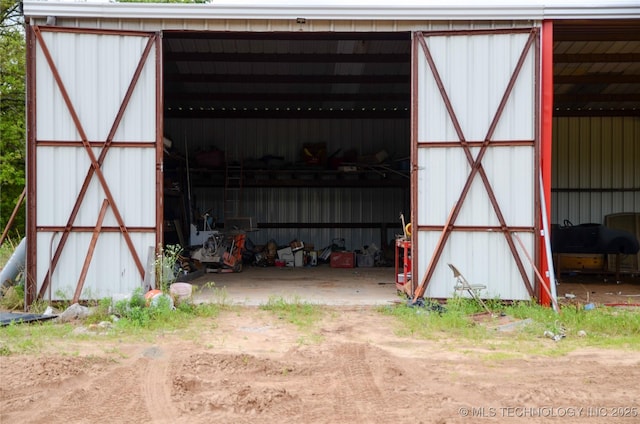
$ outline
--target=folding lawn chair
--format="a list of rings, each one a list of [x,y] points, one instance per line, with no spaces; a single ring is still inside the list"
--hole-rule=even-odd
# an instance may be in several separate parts
[[[480,297],[479,292],[482,290],[487,288],[486,285],[478,284],[470,284],[466,279],[455,266],[449,263],[448,265],[452,271],[456,282],[453,288],[457,291],[467,291],[476,301],[480,303],[485,310],[491,315],[493,314],[484,302]]]

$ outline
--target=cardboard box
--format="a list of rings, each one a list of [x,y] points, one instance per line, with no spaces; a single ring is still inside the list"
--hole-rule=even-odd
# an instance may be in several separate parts
[[[294,266],[294,260],[295,260],[293,252],[291,248],[287,246],[287,248],[280,249],[277,251],[278,259],[285,262],[287,267],[288,266]]]
[[[332,252],[330,258],[330,266],[333,268],[355,268],[355,252],[349,252],[343,251],[345,252]]]

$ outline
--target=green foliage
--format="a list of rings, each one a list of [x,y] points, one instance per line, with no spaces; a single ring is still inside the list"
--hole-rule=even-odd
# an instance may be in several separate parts
[[[515,304],[506,308],[506,312],[514,317],[523,319],[530,318],[534,321],[535,325],[530,327],[528,331],[538,333],[548,330],[556,334],[562,332],[568,337],[576,336],[578,332],[583,331],[588,335],[588,339],[592,341],[620,338],[622,339],[635,338],[637,346],[640,346],[640,312],[636,310],[602,306],[592,310],[586,310],[579,306],[561,306],[561,314],[556,314],[552,309],[535,304],[522,303]]]
[[[271,296],[266,305],[261,305],[259,309],[267,310],[275,313],[279,318],[287,321],[301,328],[310,328],[322,315],[322,309],[318,306],[305,302],[301,302],[299,298],[295,296],[290,302],[281,297]]]
[[[7,239],[0,247],[0,268],[4,267],[11,257],[17,245],[12,242],[11,238],[7,238]]]
[[[158,287],[165,293],[167,293],[171,284],[175,282],[181,269],[179,266],[179,256],[183,249],[180,245],[166,245],[163,249],[160,245],[157,253],[154,265],[156,277],[156,287]]]
[[[14,209],[25,185],[25,158],[26,154],[25,141],[26,134],[25,127],[25,79],[26,69],[25,36],[19,9],[19,2],[4,0],[0,0],[1,9],[0,16],[1,20],[0,27],[0,230],[5,228],[8,220]],[[20,234],[25,234],[25,214],[23,205],[16,216],[13,227]]]
[[[99,310],[106,310],[111,311],[119,318],[116,323],[116,328],[121,331],[156,330],[160,329],[167,330],[184,327],[193,319],[197,317],[208,317],[217,316],[221,307],[215,304],[202,304],[196,305],[189,303],[182,303],[176,308],[168,295],[162,295],[155,301],[149,304],[143,295],[141,289],[135,289],[130,299],[120,300],[111,306],[111,299],[100,301]]]
[[[4,355],[25,353],[26,352],[37,352],[54,342],[61,340],[70,336],[74,328],[71,324],[61,324],[50,321],[42,321],[26,324],[17,324],[13,322],[6,326],[0,328],[0,339],[2,343]]]
[[[117,336],[119,340],[129,337],[137,338],[155,335],[159,331],[170,331],[186,328],[196,320],[207,318],[206,323],[210,325],[210,318],[216,317],[224,307],[214,303],[192,304],[184,303],[174,308],[169,297],[165,295],[151,305],[147,305],[141,290],[137,288],[128,299],[114,302],[112,298],[100,299],[95,306],[91,307],[91,312],[83,322],[61,323],[54,320],[19,324],[13,323],[0,328],[0,356],[42,351],[49,346],[64,340],[64,345],[68,345],[70,340],[97,336],[104,337]],[[86,331],[73,332],[79,326],[86,327]],[[110,322],[110,325],[101,325],[102,322]]]
[[[6,29],[10,29],[20,25],[22,25],[22,19],[20,7],[21,2],[14,0],[0,0],[0,31],[5,31]]]
[[[0,307],[4,309],[11,310],[22,310],[24,307],[24,285],[18,285],[7,287],[3,287],[0,299]]]
[[[0,345],[0,356],[8,356],[11,354],[11,350],[6,346],[2,345]]]
[[[562,354],[579,347],[591,346],[636,349],[640,349],[640,311],[621,308],[599,307],[593,310],[586,310],[579,306],[562,306],[560,315],[550,308],[541,306],[534,302],[517,302],[511,305],[506,305],[495,300],[487,302],[490,309],[498,315],[502,314],[516,320],[529,320],[530,322],[518,329],[517,333],[499,333],[490,329],[497,327],[497,317],[490,318],[485,314],[483,320],[474,320],[475,314],[482,313],[484,309],[473,300],[461,297],[455,297],[448,300],[444,312],[427,303],[426,307],[411,307],[404,305],[379,308],[380,313],[396,317],[400,323],[398,333],[405,336],[429,339],[460,338],[473,341],[491,349],[501,347],[513,352],[525,351],[553,355]],[[552,341],[543,335],[545,331],[565,336],[557,342]]]
[[[434,302],[427,301],[425,307],[395,306],[384,307],[379,310],[383,313],[394,316],[399,319],[402,324],[399,332],[404,335],[429,339],[442,337],[443,333],[453,337],[460,336],[475,339],[482,338],[486,334],[486,329],[478,325],[469,317],[473,314],[481,312],[482,308],[474,301],[461,297],[455,297],[448,300],[446,304],[441,306]]]
[[[28,306],[28,311],[31,313],[40,314],[44,313],[49,306],[49,302],[47,300],[41,299],[36,299],[32,304]]]
[[[112,300],[111,298],[103,298],[98,301],[97,305],[93,307],[92,313],[86,318],[85,323],[88,324],[96,324],[102,321],[109,321],[110,319]]]

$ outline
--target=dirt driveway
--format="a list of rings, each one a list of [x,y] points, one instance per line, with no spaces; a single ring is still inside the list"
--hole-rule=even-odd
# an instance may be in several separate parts
[[[543,422],[598,423],[640,423],[640,351],[584,349],[555,355],[507,352],[488,341],[460,341],[436,334],[431,341],[398,335],[398,322],[370,307],[337,307],[328,310],[311,332],[303,332],[268,311],[244,306],[224,311],[218,318],[198,321],[187,329],[132,341],[93,335],[84,339],[62,340],[39,354],[0,356],[0,423],[349,423],[412,423]],[[553,346],[553,340],[541,339],[535,342]]]

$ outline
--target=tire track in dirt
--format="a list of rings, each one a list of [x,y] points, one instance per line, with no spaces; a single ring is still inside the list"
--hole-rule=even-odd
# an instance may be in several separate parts
[[[27,370],[38,375],[28,379],[35,384],[25,389],[24,396],[20,395],[10,409],[3,406],[0,416],[0,423],[8,422],[51,423],[55,410],[55,422],[91,423],[103,420],[105,416],[110,416],[116,408],[125,415],[138,422],[144,422],[144,416],[138,411],[137,398],[130,395],[137,382],[131,375],[128,363],[114,365],[103,359],[88,357],[80,358],[48,357],[37,366],[32,366]],[[43,387],[46,387],[45,391],[39,390]],[[4,397],[1,402],[6,403]],[[38,407],[34,408],[35,403]]]
[[[145,349],[143,353],[145,363],[141,371],[141,394],[148,413],[153,423],[173,423],[177,421],[179,417],[178,412],[173,408],[170,390],[172,385],[169,379],[169,373],[170,355],[166,355],[163,351],[156,347]]]
[[[48,390],[46,402],[40,403],[37,411],[28,408],[15,414],[8,422],[27,422],[35,424],[43,423],[50,423],[55,416],[54,422],[88,423],[104,422],[105,417],[113,416],[116,410],[118,416],[126,417],[127,421],[141,423],[150,422],[139,406],[140,397],[135,395],[137,391],[138,381],[135,373],[131,373],[130,364],[119,366],[93,378],[87,377],[68,382],[74,384],[62,384],[59,388]],[[29,419],[20,419],[24,415]]]
[[[336,373],[332,375],[335,379],[331,386],[331,392],[327,394],[332,397],[333,410],[329,416],[322,414],[321,411],[315,410],[316,413],[305,416],[304,422],[335,422],[366,423],[375,422],[380,423],[393,422],[397,415],[389,408],[388,403],[380,389],[376,384],[374,376],[367,359],[367,352],[370,348],[365,344],[355,344],[351,343],[336,347],[328,356],[335,364]],[[374,410],[371,405],[377,405]]]
[[[285,423],[298,423],[303,407],[294,387],[290,383],[297,380],[298,371],[288,363],[270,359],[261,359],[252,355],[227,353],[221,354],[211,353],[194,355],[181,359],[175,370],[175,374],[172,379],[174,403],[182,415],[189,416],[189,423],[229,422],[238,423],[272,422]]]

